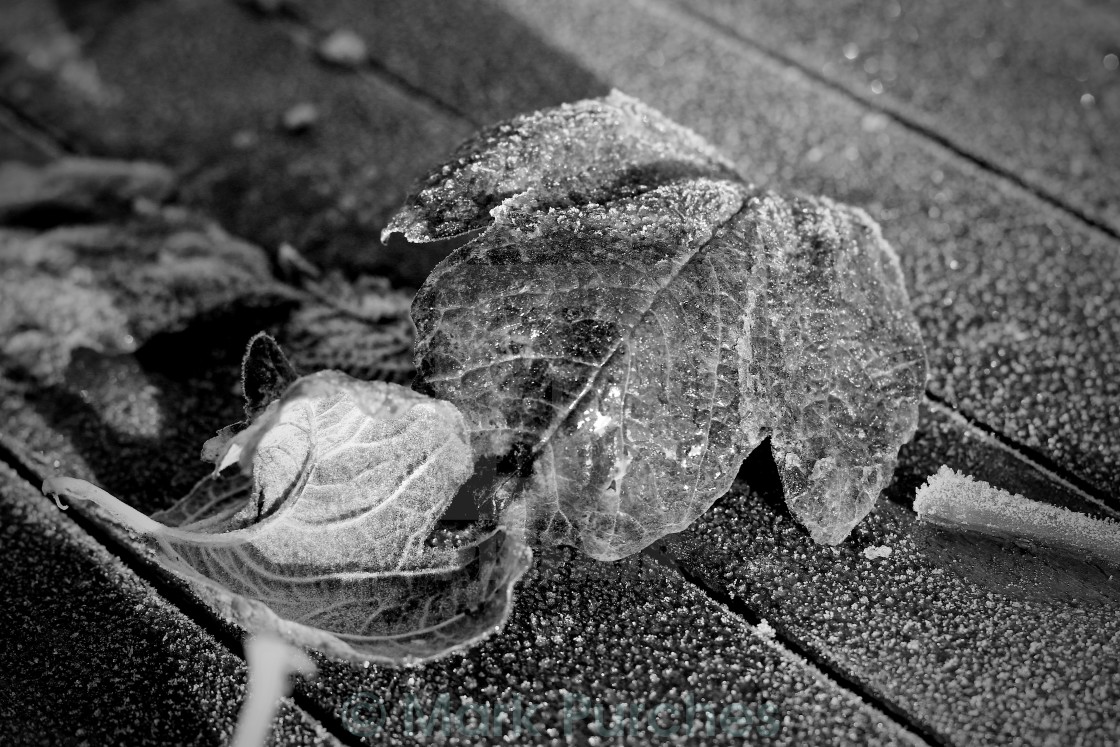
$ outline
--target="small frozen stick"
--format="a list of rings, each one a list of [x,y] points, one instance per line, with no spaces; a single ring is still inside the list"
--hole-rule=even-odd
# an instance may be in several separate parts
[[[1016,537],[1031,540],[1050,547],[1094,555],[1114,563],[1120,563],[1120,523],[1106,519],[1098,519],[1060,507],[1031,500],[995,487],[943,465],[917,492],[914,507],[920,519],[947,527],[967,529],[991,535]]]
[[[305,652],[274,636],[262,635],[248,638],[245,647],[249,671],[247,695],[239,716],[232,741],[232,747],[261,747],[266,742],[281,699],[291,692],[290,674],[297,673],[310,678],[317,669]]]

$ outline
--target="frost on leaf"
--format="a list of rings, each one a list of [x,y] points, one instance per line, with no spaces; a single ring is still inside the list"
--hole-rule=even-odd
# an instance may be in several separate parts
[[[414,375],[412,360],[413,328],[409,313],[413,293],[391,288],[384,278],[366,275],[350,281],[329,270],[321,280],[306,283],[305,287],[315,296],[314,300],[305,301],[290,317],[281,334],[284,347],[305,370],[340,370],[361,379],[408,383]]]
[[[727,491],[746,456],[769,436],[790,509],[819,543],[838,544],[867,513],[891,475],[899,447],[913,435],[926,370],[923,349],[895,254],[866,213],[821,198],[785,197],[744,184],[701,138],[617,91],[607,97],[524,116],[482,134],[459,149],[456,159],[429,175],[388,228],[419,241],[484,227],[483,231],[437,266],[414,299],[416,389],[456,404],[468,421],[477,458],[496,463],[488,498],[500,506],[524,506],[531,541],[577,545],[598,559],[621,558],[672,532],[682,530]]]
[[[616,92],[602,99],[591,99],[518,117],[485,130],[462,145],[445,165],[428,174],[381,235],[384,242],[395,231],[416,242],[448,238],[489,224],[489,212],[506,198],[531,191],[542,205],[559,207],[602,201],[647,189],[650,184],[695,176],[734,177],[734,166],[703,139],[636,100]]]
[[[300,378],[225,445],[225,468],[202,480],[177,506],[148,518],[89,484],[65,478],[48,481],[46,492],[91,499],[149,539],[160,563],[196,583],[207,600],[253,633],[269,632],[342,658],[409,664],[437,657],[488,635],[506,619],[514,584],[527,567],[530,555],[516,535],[495,524],[477,523],[455,534],[440,530],[440,520],[461,484],[471,475],[472,461],[465,424],[455,408],[394,384],[358,381],[336,372],[323,372]]]

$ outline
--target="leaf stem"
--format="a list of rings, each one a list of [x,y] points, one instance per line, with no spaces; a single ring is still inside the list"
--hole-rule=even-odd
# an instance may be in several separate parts
[[[157,535],[164,533],[167,527],[118,499],[101,488],[86,481],[75,478],[63,477],[53,477],[44,481],[42,488],[43,493],[54,498],[57,504],[61,495],[71,499],[88,500],[101,507],[113,517],[130,528],[144,534]]]

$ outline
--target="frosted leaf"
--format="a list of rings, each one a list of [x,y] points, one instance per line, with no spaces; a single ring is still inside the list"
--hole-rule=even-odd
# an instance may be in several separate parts
[[[924,351],[895,253],[882,237],[877,224],[861,210],[840,205],[826,199],[799,196],[791,199],[769,194],[750,205],[753,230],[761,243],[754,250],[764,284],[757,289],[741,373],[743,420],[773,434],[770,442],[789,508],[819,543],[838,544],[867,513],[893,474],[898,448],[914,435],[926,374]]]
[[[181,503],[154,517],[146,517],[89,484],[66,478],[47,481],[45,492],[90,499],[151,540],[158,562],[197,584],[206,600],[253,633],[270,632],[348,660],[411,664],[440,656],[492,633],[507,616],[513,585],[528,565],[530,555],[516,537],[497,524],[477,523],[449,538],[438,523],[473,467],[465,424],[455,408],[393,384],[357,381],[336,372],[322,372],[301,378],[226,445],[240,456],[241,471],[234,467],[207,477]]]
[[[280,334],[284,347],[304,370],[330,369],[342,371],[361,379],[374,379],[406,383],[412,379],[414,372],[412,360],[413,326],[408,313],[413,293],[391,288],[383,278],[364,276],[350,281],[333,272],[327,272],[321,280],[306,281],[305,286],[317,299],[303,302],[285,324]]]
[[[1104,519],[1098,519],[1061,507],[1032,500],[992,486],[943,465],[917,492],[913,508],[920,519],[947,527],[971,530],[995,536],[1026,539],[1055,548],[1070,550],[1080,554],[1090,554],[1120,564],[1120,522]]]
[[[533,541],[577,545],[597,559],[620,558],[688,525],[729,488],[746,456],[770,435],[791,510],[818,542],[836,544],[866,514],[891,474],[899,446],[913,435],[926,372],[923,349],[894,253],[865,213],[821,199],[780,197],[745,184],[725,171],[698,137],[676,126],[629,128],[595,124],[599,115],[575,118],[574,129],[564,129],[575,112],[607,112],[625,97],[615,94],[602,101],[581,103],[519,119],[518,128],[497,128],[460,148],[476,164],[518,156],[515,177],[500,183],[520,194],[477,192],[496,181],[450,178],[436,197],[426,191],[411,199],[392,225],[410,235],[438,235],[443,225],[475,226],[460,207],[494,204],[487,229],[437,266],[415,298],[417,389],[457,404],[470,425],[476,457],[494,460],[494,485],[479,504],[524,505]],[[690,161],[696,169],[660,172],[664,178],[635,191],[626,175],[651,163],[627,159],[658,152],[657,163]],[[572,183],[595,200],[562,198],[572,190]],[[550,146],[527,146],[528,132]],[[554,155],[574,153],[571,165]]]
[[[132,352],[136,347],[127,316],[111,293],[75,273],[54,277],[30,268],[15,266],[5,261],[5,251],[14,239],[0,236],[0,362],[6,367],[17,367],[41,379],[50,380],[66,368],[75,349],[86,348],[112,354]]]
[[[418,242],[446,238],[487,225],[489,211],[506,198],[532,190],[542,206],[560,207],[609,200],[624,194],[635,194],[667,181],[694,176],[734,177],[734,166],[700,137],[633,98],[616,91],[603,98],[586,100],[517,117],[480,133],[462,145],[444,165],[427,174],[381,235],[384,242],[392,232],[402,233],[409,241]]]
[[[108,354],[130,353],[158,334],[180,332],[197,319],[233,309],[279,307],[293,303],[292,293],[273,280],[266,254],[261,249],[231,237],[213,223],[178,210],[168,209],[132,216],[115,223],[69,226],[41,232],[0,228],[0,366],[18,367],[46,381],[60,377],[74,351],[82,347]]]

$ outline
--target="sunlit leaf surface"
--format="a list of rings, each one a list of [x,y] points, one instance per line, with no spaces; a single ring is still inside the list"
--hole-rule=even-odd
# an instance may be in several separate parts
[[[224,470],[205,479],[182,502],[154,518],[144,517],[88,483],[62,478],[48,482],[45,491],[92,500],[152,540],[159,562],[197,583],[203,596],[252,632],[275,632],[296,643],[350,659],[410,664],[439,656],[494,632],[507,616],[513,585],[529,564],[530,553],[498,524],[478,523],[456,532],[442,531],[438,523],[460,485],[471,475],[472,463],[465,425],[454,407],[393,384],[359,381],[335,372],[321,372],[300,379],[225,446],[238,459]]]

